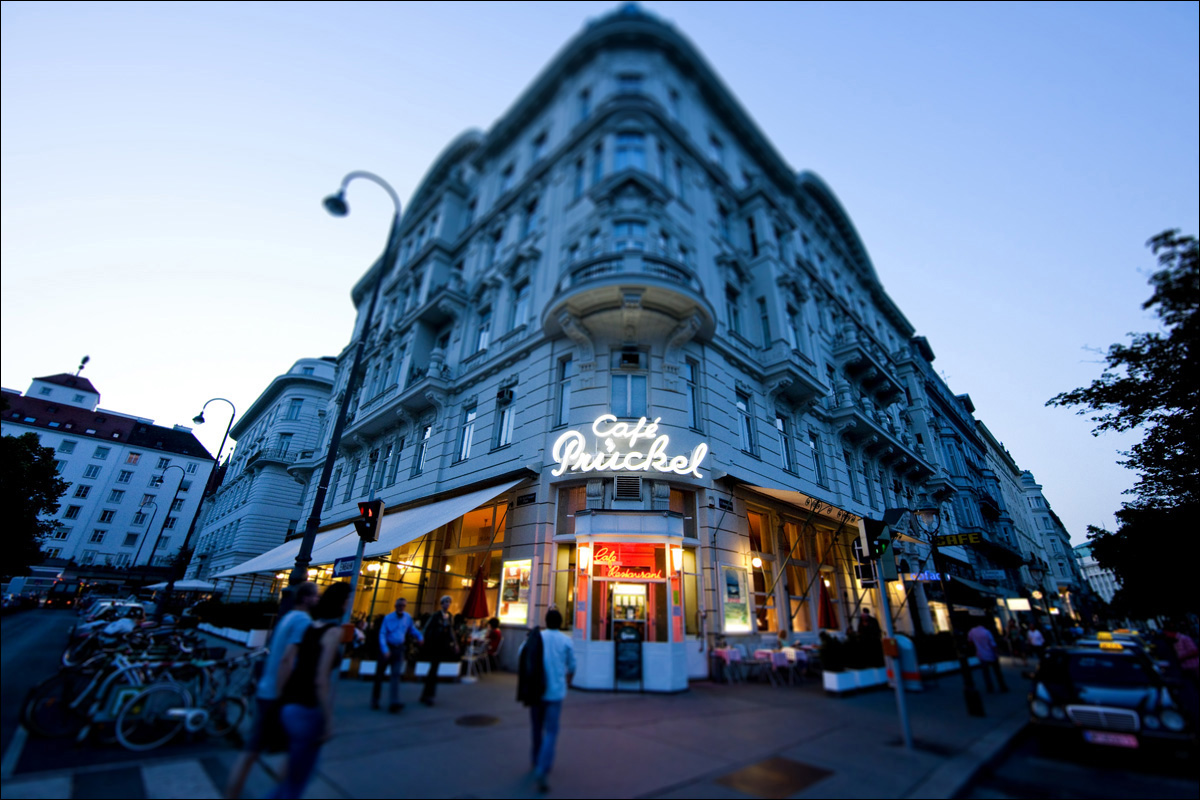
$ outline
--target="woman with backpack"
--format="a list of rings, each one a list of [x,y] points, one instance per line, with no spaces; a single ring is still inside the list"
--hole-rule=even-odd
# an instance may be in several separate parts
[[[340,581],[328,587],[312,612],[313,622],[298,644],[290,645],[280,667],[279,682],[282,686],[280,718],[288,739],[288,762],[284,778],[269,796],[273,798],[299,798],[303,793],[314,771],[321,747],[333,734],[333,718],[332,673],[339,663],[343,639],[341,624],[350,595],[350,585]]]

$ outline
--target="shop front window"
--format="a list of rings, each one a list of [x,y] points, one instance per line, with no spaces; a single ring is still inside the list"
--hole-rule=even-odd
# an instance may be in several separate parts
[[[638,628],[643,642],[668,642],[671,611],[668,605],[667,580],[669,576],[666,546],[652,543],[593,543],[589,549],[592,576],[591,585],[591,617],[590,638],[594,641],[612,640],[618,629],[630,626]]]

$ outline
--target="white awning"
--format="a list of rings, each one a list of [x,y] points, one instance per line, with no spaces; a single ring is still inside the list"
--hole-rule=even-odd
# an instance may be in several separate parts
[[[214,591],[217,587],[213,584],[200,580],[190,579],[176,581],[173,587],[175,591],[185,592],[190,591]],[[143,587],[146,589],[156,591],[165,590],[168,585],[167,581]]]
[[[391,513],[385,513],[380,522],[378,541],[367,543],[363,558],[382,556],[428,533],[508,491],[527,478],[521,478],[505,483],[491,486],[448,499]],[[356,556],[359,540],[352,522],[318,535],[314,542],[310,566],[329,564],[340,559]],[[300,536],[238,566],[229,569],[213,577],[230,577],[258,572],[274,572],[292,568],[302,540]]]
[[[805,512],[810,512],[814,506],[818,508],[824,505],[826,515],[832,516],[831,512],[845,510],[826,501],[815,498],[796,490],[779,487],[760,486],[747,483],[743,487],[780,501],[792,505]],[[856,514],[851,517],[854,521],[859,518]]]

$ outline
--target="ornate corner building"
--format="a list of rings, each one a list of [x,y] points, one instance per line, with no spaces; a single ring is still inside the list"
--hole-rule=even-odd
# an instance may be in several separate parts
[[[818,176],[792,170],[691,43],[674,28],[632,6],[587,25],[487,132],[467,131],[447,146],[420,183],[396,232],[399,261],[386,275],[378,262],[352,290],[359,313],[353,340],[340,357],[328,417],[344,395],[355,342],[367,336],[366,369],[353,397],[313,553],[313,576],[326,581],[358,545],[349,521],[370,492],[387,503],[379,541],[368,544],[355,613],[380,615],[402,594],[420,613],[448,593],[460,609],[474,584],[482,584],[490,613],[517,628],[539,621],[552,603],[564,611],[581,656],[577,685],[608,688],[638,680],[647,690],[676,691],[709,672],[702,640],[752,638],[782,630],[798,638],[846,628],[863,604],[879,610],[857,560],[858,519],[929,500],[948,504],[944,532],[1002,518],[996,488],[986,486],[984,446],[971,415],[929,368],[933,352],[889,297],[846,211]],[[289,569],[300,544],[293,538],[239,566],[205,573],[233,582]],[[288,471],[307,483],[302,508],[310,508],[330,432],[323,429],[321,443]],[[929,609],[945,599],[920,591],[910,625],[937,626]],[[620,644],[636,639],[644,655],[637,670],[619,660]],[[910,594],[928,553],[911,551]],[[974,511],[950,512],[954,496],[969,497]],[[971,463],[952,461],[962,439],[971,447]],[[975,554],[955,555],[964,574],[977,566]],[[377,282],[381,293],[374,318],[365,318]],[[997,533],[1000,560],[1017,547]]]

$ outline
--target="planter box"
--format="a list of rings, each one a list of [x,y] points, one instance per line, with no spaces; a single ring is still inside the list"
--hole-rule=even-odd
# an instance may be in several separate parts
[[[826,692],[839,695],[873,688],[887,684],[886,668],[879,667],[856,670],[848,670],[841,672],[824,671],[822,674],[823,686]]]

